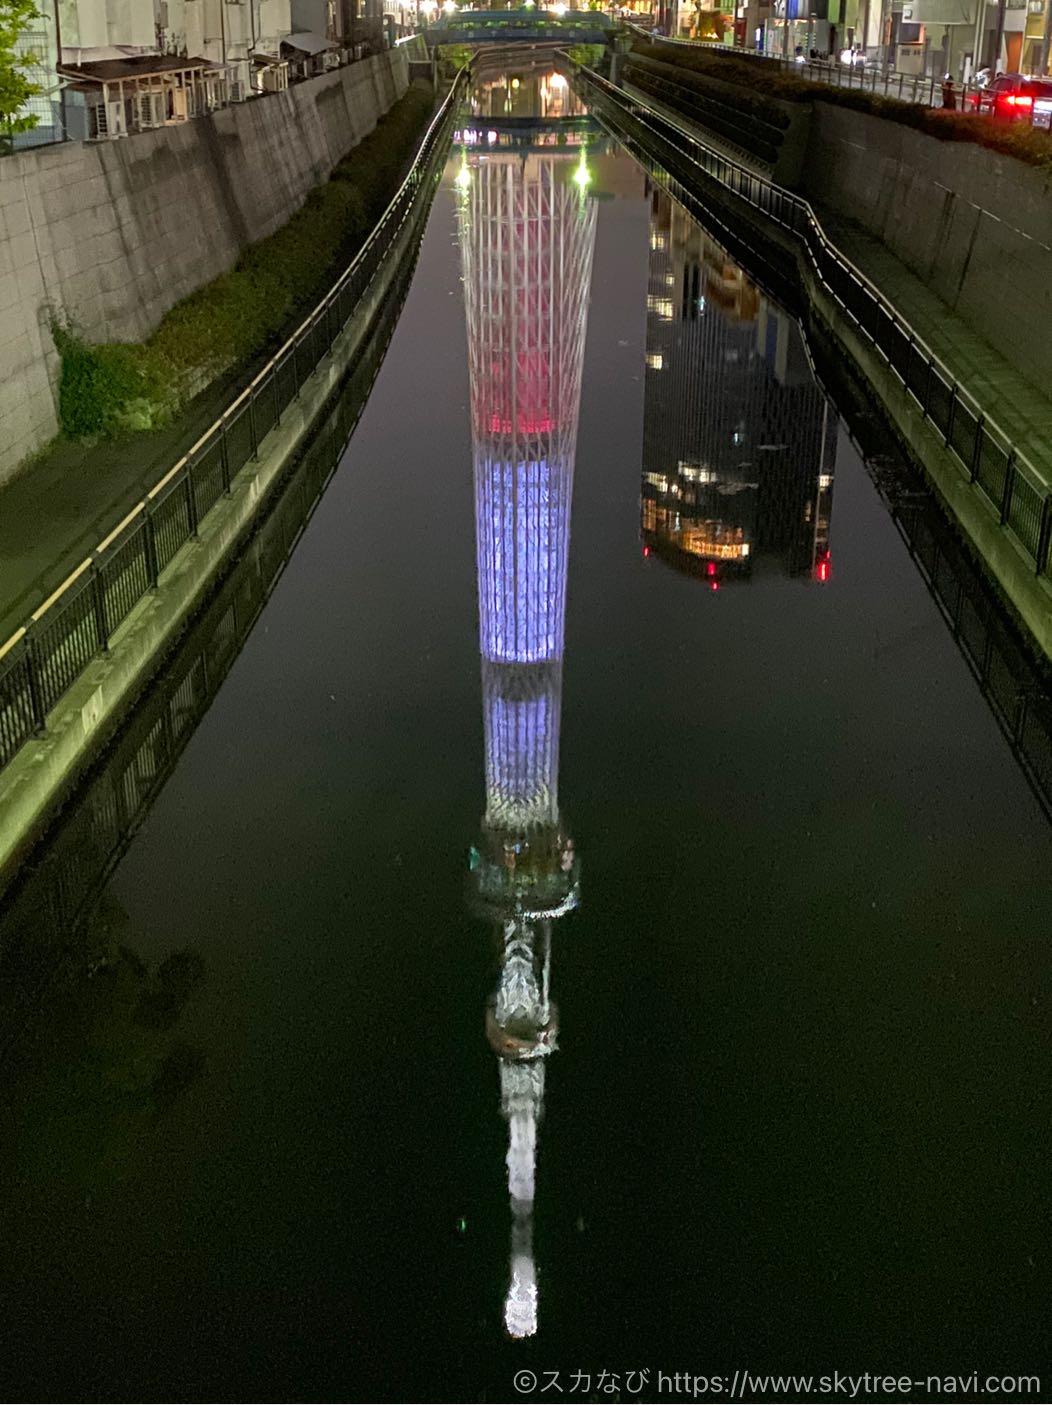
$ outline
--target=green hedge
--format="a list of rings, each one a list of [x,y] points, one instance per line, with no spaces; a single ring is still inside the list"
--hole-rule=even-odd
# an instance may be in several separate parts
[[[167,422],[190,397],[223,372],[256,355],[275,342],[294,316],[306,310],[321,294],[338,267],[351,260],[391,200],[408,159],[432,113],[435,99],[429,83],[417,81],[363,141],[339,162],[328,181],[311,192],[301,209],[277,232],[247,249],[235,268],[174,305],[145,343],[88,344],[69,328],[53,328],[61,359],[60,422],[65,435],[79,437],[151,428]]]
[[[999,123],[984,115],[933,108],[850,88],[842,88],[795,77],[757,59],[737,58],[681,46],[658,45],[637,39],[631,52],[748,89],[753,93],[790,102],[808,103],[820,100],[903,124],[940,140],[972,143],[1052,172],[1052,133],[1023,124]]]

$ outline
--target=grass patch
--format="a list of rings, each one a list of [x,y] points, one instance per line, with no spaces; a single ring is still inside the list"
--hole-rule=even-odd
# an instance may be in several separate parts
[[[62,430],[71,439],[156,428],[168,422],[189,399],[219,375],[275,345],[292,318],[306,311],[342,267],[360,248],[394,194],[406,163],[433,112],[434,94],[430,84],[416,80],[371,133],[338,163],[327,182],[312,191],[298,212],[276,233],[248,248],[235,267],[173,306],[146,342],[89,344],[68,327],[52,328],[61,360],[59,417]]]
[[[999,123],[983,115],[933,108],[855,89],[843,88],[794,77],[759,61],[717,55],[680,46],[661,46],[640,39],[634,43],[630,54],[673,66],[746,89],[752,95],[799,103],[827,102],[908,126],[940,140],[972,143],[1046,171],[1052,171],[1052,133],[1023,124]]]

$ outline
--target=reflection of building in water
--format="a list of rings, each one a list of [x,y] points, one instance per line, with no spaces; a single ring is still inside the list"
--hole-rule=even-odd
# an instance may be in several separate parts
[[[584,108],[566,77],[554,69],[551,54],[532,60],[526,55],[516,67],[510,64],[505,50],[500,65],[487,66],[484,62],[475,67],[470,101],[472,117],[503,119],[560,119],[583,116]]]
[[[820,581],[829,578],[829,524],[836,445],[836,419],[811,373],[799,331],[787,316],[767,301],[718,245],[666,194],[654,190],[651,224],[641,516],[644,548],[713,582],[750,575],[760,559],[776,562],[788,576],[810,572]]]
[[[558,1020],[550,996],[552,925],[577,905],[575,850],[559,813],[558,778],[561,682],[572,483],[595,218],[595,204],[584,197],[577,156],[490,154],[462,167],[460,227],[469,351],[486,770],[486,806],[479,846],[472,853],[474,901],[499,932],[501,975],[486,1016],[487,1037],[499,1059],[502,1107],[509,1129],[507,1168],[512,1215],[511,1278],[504,1319],[509,1334],[521,1338],[537,1331],[537,1290],[532,1241],[537,1132],[543,1109],[544,1057],[554,1048]]]

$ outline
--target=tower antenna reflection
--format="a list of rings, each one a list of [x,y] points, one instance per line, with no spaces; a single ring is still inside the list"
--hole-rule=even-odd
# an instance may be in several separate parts
[[[510,1336],[524,1338],[538,1330],[538,1292],[533,1246],[537,1137],[543,1110],[546,1057],[555,1047],[559,1016],[551,997],[552,925],[578,903],[578,863],[558,803],[559,734],[567,568],[574,461],[588,298],[595,230],[595,207],[573,175],[582,165],[570,154],[494,151],[470,159],[470,179],[457,184],[469,351],[480,641],[485,742],[486,804],[479,844],[471,856],[473,900],[499,936],[500,977],[486,1012],[486,1035],[499,1061],[502,1112],[508,1124],[507,1176],[512,1218],[510,1277],[503,1318]]]

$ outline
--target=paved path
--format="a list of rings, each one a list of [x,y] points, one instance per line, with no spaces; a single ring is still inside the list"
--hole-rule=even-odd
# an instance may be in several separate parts
[[[59,440],[33,460],[16,477],[0,487],[0,646],[202,434],[233,396],[247,375],[243,371],[220,379],[195,399],[168,428],[89,444]]]

